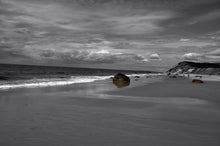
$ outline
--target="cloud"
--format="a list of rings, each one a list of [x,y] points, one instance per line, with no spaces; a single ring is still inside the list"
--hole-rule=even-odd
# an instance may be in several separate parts
[[[178,8],[180,9],[173,11],[175,16],[171,18],[161,22],[161,25],[167,27],[166,32],[170,34],[174,33],[176,34],[195,35],[200,35],[219,30],[219,25],[218,27],[220,15],[219,16],[220,2],[219,0],[213,0],[207,1],[203,0],[197,1],[184,0],[186,1],[181,1],[183,6]],[[182,5],[177,5],[177,6],[181,6]]]
[[[152,54],[148,57],[152,60],[160,60],[161,59],[159,55],[156,53],[154,54]]]
[[[10,5],[10,9],[13,9],[15,14],[17,13],[19,15],[16,17],[10,17],[9,19],[17,23],[26,23],[33,26],[42,28],[44,30],[50,27],[54,27],[60,29],[68,30],[73,32],[100,33],[108,35],[121,35],[130,36],[144,34],[153,34],[164,29],[158,24],[160,21],[165,20],[172,17],[172,13],[168,10],[162,10],[158,9],[151,11],[148,9],[136,9],[131,13],[132,7],[138,3],[137,7],[142,7],[143,1],[137,2],[128,1],[124,1],[124,4],[116,1],[115,2],[101,1],[94,1],[94,3],[90,1],[80,2],[82,1],[73,1],[65,0],[64,2],[60,1],[42,1],[36,2],[24,0],[20,1],[10,0],[4,0],[4,3],[8,3]],[[150,3],[144,4],[148,8]]]
[[[54,52],[50,50],[45,50],[44,52],[43,50],[41,54],[40,52],[40,56],[48,58],[52,57],[51,58],[55,56],[55,52]]]
[[[148,60],[142,56],[138,54],[126,53],[113,53],[106,50],[72,50],[74,51],[62,52],[44,51],[41,53],[39,55],[40,60],[45,60],[45,61],[53,59],[58,60],[65,63],[80,63],[93,64],[91,63],[100,64],[104,64],[102,63],[109,64],[113,63],[130,62],[134,62],[132,63],[144,62]]]
[[[216,49],[216,50],[209,52],[208,55],[216,56],[220,56],[220,49]]]
[[[219,41],[219,0],[202,0],[198,1],[185,0],[181,1],[173,0],[139,0],[137,1],[131,0],[39,0],[0,0],[0,44],[7,49],[0,49],[0,63],[4,57],[4,62],[15,62],[19,60],[24,63],[32,61],[36,63],[43,62],[48,66],[51,59],[56,64],[64,65],[69,64],[73,65],[81,63],[83,67],[86,63],[89,67],[94,64],[114,64],[114,68],[121,67],[120,63],[125,62],[128,64],[147,64],[148,60],[153,65],[158,64],[173,64],[183,59],[194,60],[201,59],[205,60],[205,57],[219,59],[219,50],[210,51],[220,46]],[[153,60],[160,60],[163,55],[163,62]],[[212,35],[213,31],[217,33]],[[158,52],[153,54],[150,52]],[[193,53],[185,53],[187,52],[195,52]]]
[[[134,35],[135,34],[150,34],[155,33],[159,31],[163,30],[163,27],[157,25],[157,21],[158,22],[165,19],[170,18],[172,14],[167,11],[159,11],[155,12],[149,12],[143,15],[132,15],[126,16],[126,15],[122,17],[123,16],[118,17],[112,16],[113,17],[103,19],[108,25],[109,28],[107,30],[116,34]]]
[[[215,46],[216,44],[216,42],[211,42],[208,40],[191,40],[177,41],[173,40],[173,41],[164,42],[160,44],[158,44],[158,46],[163,47],[172,48],[187,47],[197,47],[202,48],[200,47]]]
[[[111,53],[107,50],[99,50],[101,51],[97,51],[96,53],[101,54],[109,54]]]
[[[185,42],[191,40],[189,39],[181,38],[180,41]]]
[[[185,60],[198,60],[204,55],[202,55],[198,53],[185,53],[181,58]]]
[[[220,49],[217,49],[213,51],[207,53],[206,56],[208,58],[213,59],[217,61],[220,61]]]

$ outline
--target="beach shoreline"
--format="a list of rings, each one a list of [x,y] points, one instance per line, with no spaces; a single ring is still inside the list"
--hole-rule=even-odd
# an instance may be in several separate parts
[[[130,86],[118,88],[114,85],[110,79],[88,83],[76,84],[65,86],[59,86],[36,88],[21,88],[5,90],[0,91],[0,115],[1,119],[0,124],[0,145],[33,146],[50,146],[71,145],[94,146],[101,145],[110,146],[115,145],[124,146],[131,146],[135,145],[139,146],[154,145],[168,146],[172,145],[185,146],[204,146],[208,145],[217,146],[220,144],[219,140],[220,130],[220,112],[218,95],[220,95],[218,88],[219,88],[220,82],[206,82],[203,84],[193,84],[189,79],[172,79],[161,77],[147,78],[145,76],[138,78],[132,77]]]

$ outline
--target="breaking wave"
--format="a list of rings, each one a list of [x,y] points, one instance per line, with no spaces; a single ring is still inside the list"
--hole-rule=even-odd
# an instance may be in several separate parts
[[[6,82],[2,84],[0,84],[0,90],[4,90],[18,88],[32,88],[41,87],[58,86],[69,85],[79,83],[87,83],[96,81],[100,80],[104,80],[109,78],[112,76],[73,76],[70,78],[65,78],[59,79],[61,78],[45,79],[37,79],[14,81]]]

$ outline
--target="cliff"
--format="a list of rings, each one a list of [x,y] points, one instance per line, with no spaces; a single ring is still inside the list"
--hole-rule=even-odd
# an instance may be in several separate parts
[[[182,74],[182,73],[199,74],[203,74],[216,75],[220,75],[220,63],[200,63],[194,62],[185,61],[178,63],[176,66],[168,70],[167,73],[175,74],[177,73]]]

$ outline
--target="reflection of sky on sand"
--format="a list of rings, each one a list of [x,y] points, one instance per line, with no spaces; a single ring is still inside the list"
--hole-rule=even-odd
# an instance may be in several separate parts
[[[207,88],[219,95],[219,83],[208,83],[197,85],[185,80],[169,79],[156,83],[145,86],[141,86],[143,82],[149,83],[150,80],[159,81],[162,79],[147,79],[140,77],[138,81],[131,79],[131,85],[123,88],[118,88],[113,84],[111,79],[89,83],[77,84],[65,86],[59,86],[40,88],[21,88],[0,91],[0,136],[0,144],[5,146],[10,145],[51,145],[55,146],[60,145],[75,145],[80,144],[84,146],[94,145],[101,146],[107,144],[124,146],[122,145],[131,146],[136,145],[143,142],[143,145],[162,145],[164,146],[177,145],[185,146],[218,145],[220,132],[219,127],[220,117],[219,102],[215,102],[211,98],[220,99],[215,97],[207,92],[201,92]],[[167,94],[157,95],[156,92],[163,92],[158,90],[159,87],[164,90],[171,89],[171,91],[178,89],[184,90],[184,95],[177,95],[171,96]],[[186,90],[194,91],[194,89],[198,89],[196,93],[198,97],[205,96],[204,98],[193,97],[193,92],[184,97]],[[120,91],[121,95],[112,95],[105,91]],[[143,96],[138,96],[133,93],[124,94],[135,89],[138,95],[143,92]],[[153,93],[152,97],[146,92],[151,90]],[[170,88],[163,87],[168,85]],[[139,86],[138,88],[133,86]],[[184,87],[191,86],[188,88]]]
[[[132,88],[138,86],[140,86],[156,82],[160,82],[162,79],[166,78],[166,76],[162,74],[135,74],[131,75],[127,75],[130,77],[130,82],[113,81],[113,84],[117,87],[122,89],[118,89],[118,90],[122,90],[128,88]]]
[[[112,99],[118,99],[128,101],[133,101],[146,102],[155,103],[168,104],[185,105],[203,105],[208,104],[208,102],[204,100],[200,99],[193,98],[187,97],[148,97],[132,96],[115,95],[110,95],[104,94],[100,96],[104,96],[105,98]]]
[[[196,78],[200,79],[204,81],[215,81],[219,82],[220,80],[220,76],[218,75],[208,75],[194,74],[189,74],[189,76],[191,79],[195,79]]]
[[[161,80],[158,78],[146,78],[145,76],[141,76],[138,80],[134,77],[130,77],[131,81],[129,86],[127,86],[120,88],[114,85],[112,79],[101,80],[89,83],[81,83],[68,85],[62,86],[41,87],[35,88],[18,88],[7,90],[1,90],[0,92],[9,94],[9,90],[10,92],[10,94],[15,94],[18,92],[20,93],[18,94],[23,94],[31,96],[33,94],[34,94],[38,95],[39,93],[48,96],[60,96],[77,97],[81,97],[100,98],[107,98],[109,97],[104,97],[106,91],[112,91],[117,90],[115,91],[121,90],[125,90],[128,88],[130,88],[154,82],[157,82]]]

